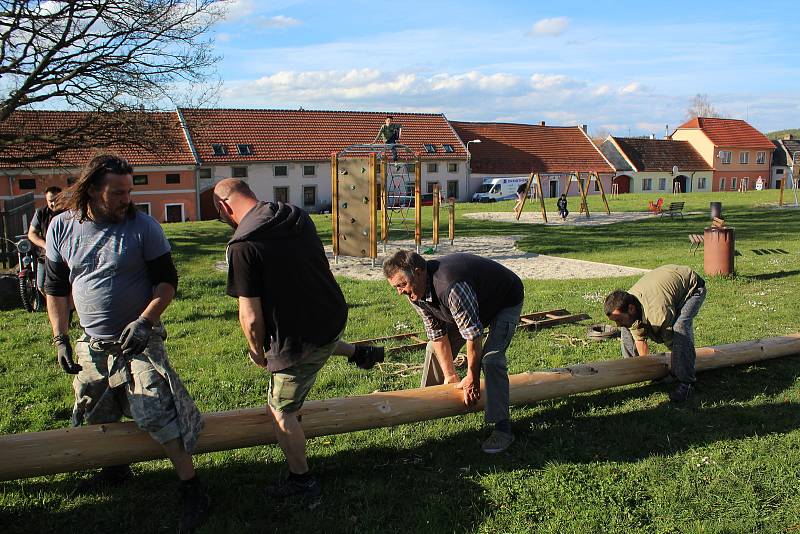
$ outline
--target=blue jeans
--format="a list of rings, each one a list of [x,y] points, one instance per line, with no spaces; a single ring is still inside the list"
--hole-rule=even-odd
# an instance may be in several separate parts
[[[670,372],[681,382],[692,383],[696,382],[695,373],[695,365],[696,355],[693,330],[693,321],[706,297],[706,287],[700,287],[695,291],[678,311],[678,315],[673,325],[673,336],[671,349]],[[621,332],[622,353],[623,357],[634,357],[639,355],[636,349],[634,340],[629,329],[622,327]]]
[[[484,376],[486,393],[485,406],[485,419],[488,424],[510,419],[509,402],[509,384],[506,351],[514,335],[523,303],[500,310],[490,323],[490,331],[483,344],[481,365]],[[444,380],[444,375],[434,353],[433,344],[430,340],[427,345],[421,387],[442,384]],[[466,342],[461,336],[454,324],[447,332],[453,357],[455,357]]]

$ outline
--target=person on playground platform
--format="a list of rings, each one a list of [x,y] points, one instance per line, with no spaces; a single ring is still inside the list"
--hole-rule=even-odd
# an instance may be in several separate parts
[[[671,401],[679,403],[688,399],[694,387],[696,354],[694,343],[693,321],[706,297],[705,281],[689,267],[674,265],[664,265],[646,273],[628,292],[617,289],[606,297],[604,307],[605,314],[621,328],[622,357],[644,356],[649,353],[648,339],[665,344],[671,351],[670,372],[680,383],[670,395]]]
[[[509,398],[509,385],[506,351],[516,330],[524,297],[523,284],[519,277],[507,268],[492,260],[469,254],[460,253],[443,256],[436,260],[427,261],[414,251],[400,250],[384,261],[383,272],[389,283],[400,295],[406,295],[410,303],[423,320],[428,340],[421,387],[453,383],[462,391],[465,405],[472,406],[480,399],[480,370],[485,372],[486,397],[485,414],[486,423],[495,424],[492,433],[483,443],[482,450],[487,453],[504,452],[514,440],[510,421]],[[467,373],[462,380],[456,372],[453,359],[466,343],[467,353]],[[483,330],[488,324],[490,331],[484,342]]]
[[[399,140],[402,134],[402,125],[393,122],[393,116],[387,116],[384,124],[380,129],[376,139],[381,141],[385,144],[390,145],[393,161],[397,161],[397,149],[395,145]]]
[[[164,346],[167,334],[159,318],[175,296],[178,279],[169,244],[159,223],[136,209],[131,201],[133,169],[127,161],[112,155],[99,155],[91,160],[83,173],[63,198],[67,209],[51,221],[46,238],[46,278],[44,288],[59,363],[66,373],[74,375],[73,385],[75,400],[71,425],[110,423],[129,415],[161,445],[172,463],[180,480],[182,504],[179,532],[192,532],[204,522],[211,502],[196,476],[191,454],[203,425],[202,417],[169,361]],[[106,467],[93,477],[79,484],[73,493],[95,490],[102,486],[123,484],[133,475],[128,465]],[[85,333],[75,343],[74,355],[68,332],[68,306],[70,289]]]
[[[349,344],[341,340],[347,318],[347,307],[344,296],[334,278],[315,226],[308,214],[295,206],[283,203],[260,202],[244,180],[230,178],[221,181],[214,187],[214,197],[220,219],[236,230],[226,249],[228,272],[227,294],[238,299],[240,324],[249,346],[250,359],[257,365],[271,371],[268,398],[268,409],[279,444],[287,459],[289,474],[286,479],[267,488],[267,498],[274,499],[300,498],[312,508],[321,498],[321,484],[310,472],[306,458],[305,438],[298,414],[320,371],[332,354],[341,354],[361,368],[368,369],[384,359],[384,347]]]

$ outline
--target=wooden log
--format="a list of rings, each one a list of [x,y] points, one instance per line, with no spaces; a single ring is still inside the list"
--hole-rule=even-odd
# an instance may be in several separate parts
[[[125,422],[0,436],[0,481],[162,458],[164,454],[160,446],[131,422]],[[461,403],[462,395],[451,384],[426,388],[374,393],[366,395],[307,402],[301,412],[304,431],[309,438],[447,417],[484,409],[482,402],[469,410]],[[529,372],[510,376],[511,404],[525,404],[585,392],[662,378],[668,374],[666,354],[643,357],[602,361],[543,372]],[[205,430],[200,436],[197,453],[208,452],[275,443],[275,435],[264,407],[205,414]],[[743,364],[800,353],[800,333],[776,337],[697,349],[697,370],[701,371]]]

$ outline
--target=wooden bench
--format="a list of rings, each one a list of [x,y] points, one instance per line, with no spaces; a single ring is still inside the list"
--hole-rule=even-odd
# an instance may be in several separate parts
[[[674,202],[670,203],[667,209],[662,210],[661,215],[662,219],[664,214],[668,214],[670,217],[674,217],[676,215],[680,215],[683,219],[683,214],[682,212],[684,208],[685,202]]]
[[[700,246],[704,244],[704,235],[700,234],[689,234],[690,250],[694,254],[698,250]]]

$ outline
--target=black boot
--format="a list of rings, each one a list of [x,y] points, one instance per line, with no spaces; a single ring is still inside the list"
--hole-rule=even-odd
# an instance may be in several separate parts
[[[182,506],[182,513],[178,530],[179,534],[188,534],[194,532],[206,519],[209,513],[210,507],[210,499],[205,490],[196,477],[189,480],[180,482],[179,491],[181,496]]]
[[[118,487],[124,484],[133,478],[133,473],[128,464],[105,467],[88,478],[78,482],[70,494],[70,498],[80,494],[97,493],[113,487]]]

